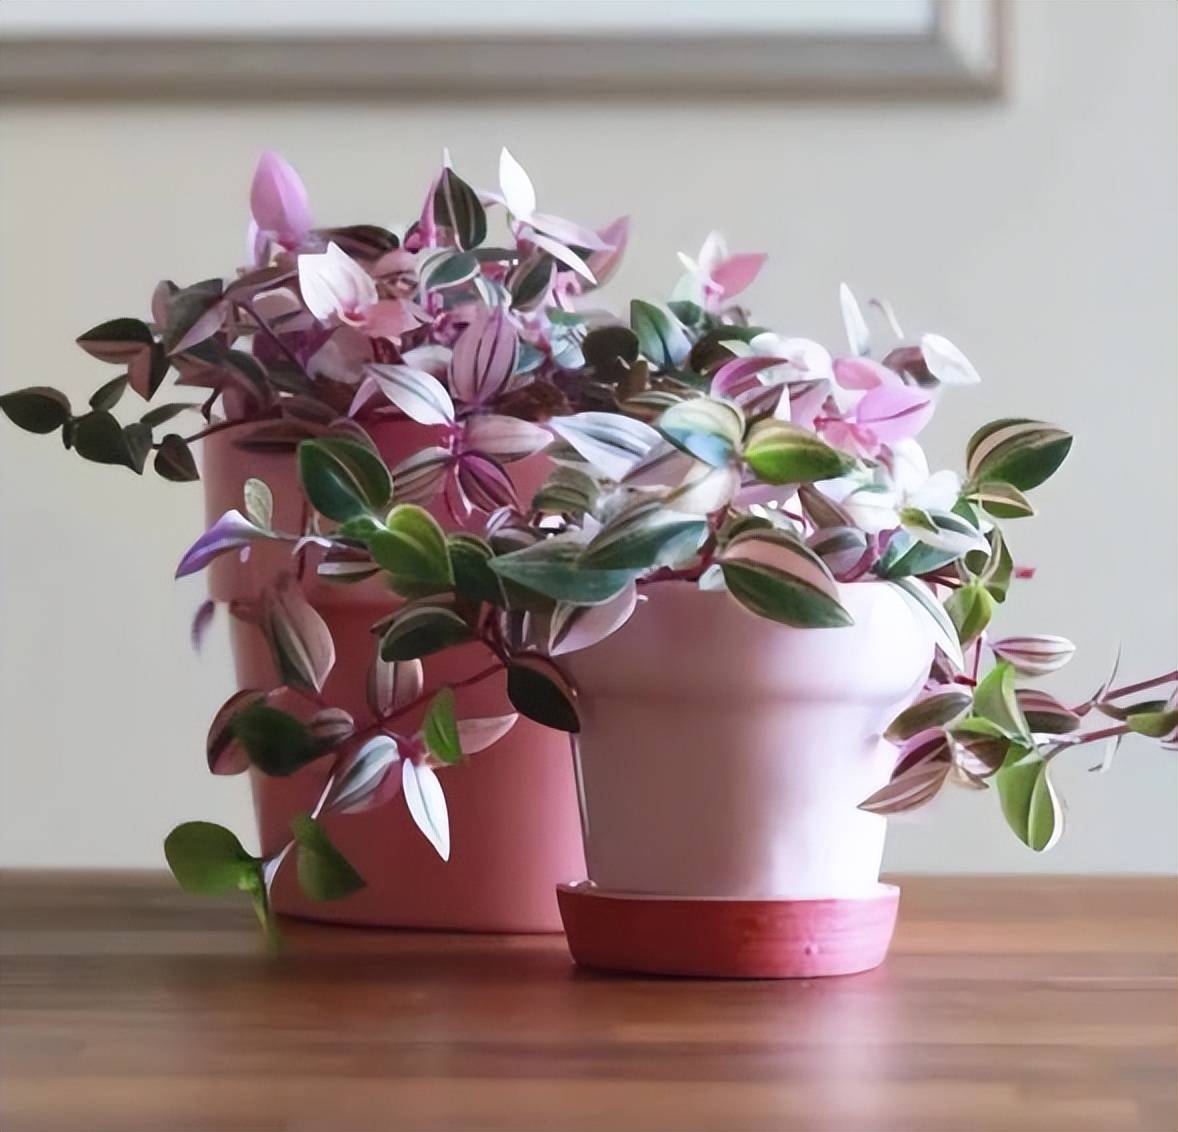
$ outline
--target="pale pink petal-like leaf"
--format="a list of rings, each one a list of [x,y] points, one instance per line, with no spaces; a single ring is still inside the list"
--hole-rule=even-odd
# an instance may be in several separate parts
[[[878,386],[865,394],[856,408],[856,421],[859,426],[869,429],[880,442],[888,444],[914,437],[931,419],[935,407],[928,393],[913,386]]]
[[[395,662],[384,660],[375,652],[369,667],[366,688],[367,703],[374,716],[380,719],[407,706],[421,696],[424,685],[423,665],[419,659]]]
[[[588,411],[569,416],[551,418],[549,427],[572,446],[588,463],[610,479],[620,480],[663,439],[656,430],[644,422],[614,413]]]
[[[448,813],[442,788],[434,771],[428,766],[415,764],[406,758],[402,765],[402,788],[411,817],[445,862],[450,857],[450,835]]]
[[[834,359],[832,366],[835,380],[843,389],[858,390],[870,390],[882,385],[899,386],[903,385],[902,378],[892,370],[878,362],[866,357],[841,357]]]
[[[870,334],[858,303],[847,284],[841,282],[839,290],[840,304],[850,350],[857,356],[866,356],[870,351]]]
[[[301,179],[292,166],[276,153],[267,150],[261,156],[255,171],[250,192],[250,205],[253,218],[259,229],[273,232],[280,242],[289,249],[298,246],[311,228],[312,221],[307,192]]]
[[[629,237],[629,217],[621,217],[597,232],[605,246],[605,250],[597,251],[588,257],[587,264],[596,278],[599,285],[605,284],[615,273],[625,252]]]
[[[354,813],[370,809],[388,801],[401,790],[402,776],[393,772],[402,760],[397,740],[391,735],[379,734],[360,746],[339,767],[334,774],[322,806],[325,812]]]
[[[989,646],[997,657],[1012,664],[1017,671],[1026,676],[1040,676],[1053,672],[1067,664],[1075,652],[1075,645],[1064,637],[1049,635],[1032,635],[1028,636],[1010,636],[991,642]]]
[[[222,554],[247,547],[253,542],[275,537],[257,527],[235,509],[227,512],[195,542],[183,556],[174,575],[178,578],[197,572]]]
[[[484,414],[469,417],[464,424],[463,445],[468,450],[489,455],[505,463],[519,460],[542,450],[552,442],[551,433],[540,425],[513,417],[494,414]]]
[[[360,320],[367,308],[375,304],[378,299],[375,283],[361,265],[353,260],[333,242],[323,254],[303,254],[298,257],[298,274],[300,291],[307,309],[322,322],[336,315],[347,320]]]
[[[563,655],[584,649],[600,642],[622,627],[634,612],[637,601],[637,587],[631,581],[617,595],[601,605],[591,606],[577,606],[565,603],[558,604],[550,620],[548,653],[554,656]]]
[[[552,238],[535,230],[529,230],[526,237],[529,241],[556,260],[574,271],[592,284],[596,285],[597,281],[591,269],[584,260],[567,246]]]
[[[694,458],[668,442],[660,439],[627,473],[622,481],[627,488],[673,488],[679,486],[699,462]]]
[[[463,755],[469,755],[481,752],[491,746],[510,731],[518,719],[516,712],[506,715],[494,717],[483,717],[458,720],[457,725],[459,744]]]
[[[580,224],[549,214],[534,212],[528,216],[527,221],[530,226],[564,245],[585,249],[591,252],[602,252],[609,249],[609,245],[598,233]]]
[[[750,286],[759,273],[767,259],[767,255],[763,253],[736,253],[719,262],[710,272],[710,278],[725,299],[731,299]]]
[[[736,398],[742,394],[761,387],[763,383],[756,376],[763,371],[785,363],[785,358],[751,355],[733,359],[719,367],[713,375],[710,391],[713,397]]]
[[[399,299],[380,300],[364,309],[361,328],[371,337],[377,337],[395,340],[419,326],[422,321],[414,309],[413,305]]]

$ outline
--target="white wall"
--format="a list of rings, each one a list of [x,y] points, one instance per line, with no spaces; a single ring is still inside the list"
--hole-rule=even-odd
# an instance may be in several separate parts
[[[110,316],[144,313],[153,282],[167,274],[185,282],[226,271],[241,253],[246,185],[258,149],[279,148],[304,172],[323,221],[409,219],[446,143],[466,176],[490,182],[497,148],[506,142],[534,173],[545,208],[600,223],[627,209],[635,217],[635,245],[616,291],[660,297],[675,277],[675,250],[693,250],[710,226],[722,226],[737,249],[770,249],[774,257],[751,297],[766,319],[786,329],[838,341],[837,281],[890,297],[911,327],[939,328],[968,350],[986,384],[947,396],[935,431],[935,453],[955,462],[973,425],[1009,412],[1055,418],[1079,435],[1066,471],[1037,495],[1044,518],[1016,534],[1018,554],[1040,574],[1009,602],[1001,623],[1012,630],[1066,632],[1081,651],[1057,687],[1077,699],[1092,690],[1122,642],[1126,678],[1172,668],[1175,655],[1175,197],[1175,7],[1164,0],[1013,3],[1013,90],[1005,104],[560,103],[241,105],[9,105],[0,112],[0,387],[56,383],[80,401],[105,374],[71,345],[76,333]],[[207,777],[201,746],[208,716],[230,689],[227,647],[218,635],[200,661],[189,654],[185,634],[202,582],[171,583],[173,564],[200,527],[200,490],[86,464],[3,423],[0,442],[0,865],[160,865],[160,839],[175,821],[201,816],[248,828],[251,816],[243,781]],[[1088,775],[1083,752],[1059,775],[1072,827],[1056,851],[1035,859],[1005,832],[992,797],[957,794],[931,814],[894,828],[888,860],[894,870],[1174,871],[1176,757],[1130,740],[1109,776]]]

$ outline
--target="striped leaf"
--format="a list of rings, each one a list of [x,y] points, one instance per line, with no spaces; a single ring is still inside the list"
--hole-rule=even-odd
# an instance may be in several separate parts
[[[1016,700],[1032,733],[1064,734],[1076,730],[1081,724],[1081,717],[1050,694],[1039,689],[1024,688],[1016,690]]]
[[[304,493],[317,511],[331,519],[342,522],[360,515],[380,510],[387,506],[392,493],[392,483],[389,472],[378,455],[369,448],[355,441],[324,437],[312,440],[304,440],[298,447],[299,476]]]
[[[989,552],[989,545],[979,529],[962,516],[949,511],[924,509],[908,507],[903,509],[900,514],[902,528],[916,540],[936,550],[951,554],[956,558],[972,551]]]
[[[392,662],[382,659],[378,654],[373,656],[368,672],[366,684],[366,697],[368,706],[374,717],[379,719],[408,705],[421,695],[424,684],[423,668],[419,660]]]
[[[999,659],[1009,662],[1020,674],[1032,677],[1046,675],[1065,666],[1075,653],[1075,645],[1064,637],[1049,635],[1034,635],[1030,636],[1011,636],[990,643],[990,648]]]
[[[462,251],[468,251],[480,245],[485,238],[487,230],[486,215],[478,193],[448,167],[442,171],[433,194],[433,218],[435,223],[448,229],[453,233],[456,244]]]
[[[472,634],[465,620],[448,606],[434,603],[409,603],[401,608],[386,624],[380,643],[380,657],[386,661],[407,661],[427,656],[451,646],[471,639]]]
[[[661,370],[675,370],[686,359],[691,347],[690,341],[678,320],[662,307],[639,300],[632,300],[630,308],[630,326],[637,337],[641,354]]]
[[[840,627],[852,624],[852,618],[839,601],[837,584],[822,560],[796,538],[774,530],[753,530],[737,536],[725,546],[718,559],[729,591],[743,605],[758,615],[794,627]]]
[[[1008,824],[1022,842],[1035,851],[1046,851],[1057,842],[1063,831],[1063,809],[1049,776],[1049,763],[1026,748],[1013,743],[1004,762],[994,779],[1004,816]]]
[[[603,604],[594,606],[581,606],[558,602],[550,617],[548,651],[551,656],[558,656],[588,648],[604,639],[622,627],[634,612],[637,602],[637,588],[631,581],[616,596]]]
[[[1035,514],[1034,507],[1022,492],[1016,487],[1008,483],[998,482],[987,482],[979,485],[969,492],[968,498],[977,503],[990,514],[999,518],[1011,518],[1028,517]]]
[[[519,356],[519,337],[505,310],[500,306],[472,321],[455,343],[450,366],[450,386],[460,400],[474,404],[485,404],[502,391],[517,367]]]
[[[707,519],[670,510],[659,500],[653,500],[629,509],[601,529],[585,548],[580,557],[581,564],[588,569],[630,569],[643,570],[664,565],[674,565],[693,555],[708,533]]]
[[[557,466],[532,499],[532,510],[547,514],[562,514],[578,518],[596,508],[599,491],[598,485],[591,477],[575,468]]]
[[[657,420],[658,431],[676,447],[703,462],[716,467],[726,464],[737,451],[744,433],[744,415],[738,407],[730,402],[703,397],[683,401],[671,407]]]
[[[1051,476],[1067,456],[1072,443],[1072,436],[1064,430],[1046,423],[1027,419],[1008,418],[989,423],[974,433],[967,446],[967,473],[972,484],[999,482],[1009,484],[1022,491],[1033,489]]]
[[[581,605],[599,605],[616,596],[633,578],[635,571],[631,569],[602,569],[588,568],[581,563],[583,545],[564,536],[557,536],[497,557],[490,562],[491,568],[503,578],[551,599]]]
[[[774,484],[806,483],[835,478],[851,470],[855,463],[849,456],[827,445],[809,430],[776,419],[766,419],[756,423],[750,430],[743,453],[744,459],[762,482]]]
[[[570,416],[552,418],[548,425],[594,468],[604,476],[612,480],[621,480],[647,453],[661,439],[653,427],[643,422],[614,413],[602,412],[583,412]]]
[[[858,805],[859,809],[882,815],[886,815],[910,811],[930,801],[945,784],[953,768],[951,756],[952,740],[941,728],[934,728],[919,733],[907,741],[901,750],[889,783]]]
[[[858,576],[867,569],[868,539],[866,532],[854,526],[820,528],[807,540],[807,544],[823,561],[837,579],[848,580],[852,577]]]
[[[263,627],[282,683],[317,693],[322,691],[323,686],[335,663],[335,648],[331,633],[325,621],[307,600],[298,581],[292,575],[284,575],[263,594]]]
[[[884,733],[884,737],[892,742],[903,742],[930,728],[946,727],[963,716],[969,709],[972,703],[972,696],[969,690],[959,685],[944,685],[927,692],[895,718]]]
[[[449,393],[439,380],[426,371],[399,364],[373,364],[365,367],[365,376],[371,379],[388,400],[412,420],[428,425],[449,425],[455,421],[455,408]]]
[[[429,504],[441,492],[454,459],[453,455],[445,448],[435,446],[422,449],[409,456],[392,470],[392,476],[395,487],[395,497],[398,503]]]
[[[888,582],[907,603],[924,625],[931,625],[936,645],[959,671],[964,668],[964,659],[959,639],[952,621],[942,604],[927,585],[915,577],[890,578]]]
[[[390,784],[390,773],[402,761],[398,744],[392,735],[379,734],[362,745],[343,762],[333,776],[322,807],[323,813],[360,813],[385,799],[381,795],[391,794],[391,790],[381,789],[387,785],[400,788],[399,774]]]
[[[819,489],[808,484],[802,484],[797,491],[803,511],[817,529],[857,526],[854,521],[843,507],[826,496]]]

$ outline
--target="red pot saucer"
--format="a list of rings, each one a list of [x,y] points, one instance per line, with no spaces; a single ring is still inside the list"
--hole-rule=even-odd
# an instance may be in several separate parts
[[[572,957],[579,965],[598,969],[666,975],[726,978],[806,978],[857,973],[876,967],[885,959],[895,925],[899,900],[899,887],[881,884],[875,892],[862,898],[788,900],[761,900],[681,897],[608,892],[585,882],[557,886],[558,903]]]

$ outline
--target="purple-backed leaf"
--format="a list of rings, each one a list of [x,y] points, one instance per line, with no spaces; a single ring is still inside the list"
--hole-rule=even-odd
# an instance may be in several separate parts
[[[120,318],[106,322],[87,331],[76,339],[77,344],[86,352],[97,359],[113,364],[126,365],[132,359],[148,352],[154,341],[151,331],[140,319]]]
[[[464,495],[476,509],[489,513],[501,507],[519,508],[519,502],[512,481],[503,468],[496,460],[478,453],[468,452],[459,457],[457,463],[457,481]]]
[[[933,760],[919,763],[894,778],[886,785],[859,804],[858,808],[871,813],[886,815],[910,811],[932,800],[944,785],[952,769],[950,761]]]
[[[392,469],[392,478],[397,502],[427,505],[436,498],[444,486],[449,469],[455,458],[448,449],[437,447],[429,447],[414,453]]]
[[[928,761],[937,761],[950,762],[953,739],[946,730],[939,726],[932,726],[912,735],[901,745],[892,774],[893,779]]]
[[[397,739],[387,734],[379,734],[358,747],[336,770],[325,797],[322,809],[326,812],[350,814],[373,808],[395,797],[401,788],[401,775],[394,772],[402,759]]]
[[[629,217],[620,217],[597,233],[599,237],[608,247],[603,250],[593,252],[588,258],[587,262],[599,285],[604,285],[615,273],[627,247],[629,236]]]
[[[807,539],[807,544],[822,560],[837,580],[847,581],[860,576],[865,572],[872,558],[872,550],[866,533],[856,526],[821,528]]]
[[[679,486],[698,463],[695,458],[661,438],[648,451],[625,475],[622,481],[627,488],[674,488]]]
[[[916,701],[895,718],[884,733],[884,737],[892,742],[904,742],[927,731],[947,726],[965,714],[972,704],[972,694],[966,687],[956,684],[947,684],[935,687],[922,694]]]
[[[856,525],[848,512],[833,500],[828,497],[818,488],[809,484],[802,484],[798,490],[798,495],[803,511],[817,529],[847,527],[852,527]]]
[[[383,660],[378,654],[374,654],[368,673],[366,688],[367,703],[374,716],[379,719],[403,708],[421,696],[424,684],[423,669],[420,660],[392,661]]]
[[[207,631],[214,617],[216,609],[216,603],[211,599],[207,599],[198,607],[191,623],[190,638],[193,649],[198,653],[201,651]]]
[[[273,538],[272,534],[261,530],[236,510],[229,510],[193,544],[181,559],[175,574],[177,578],[197,572],[220,555],[247,547],[255,541]]]
[[[481,752],[495,743],[510,731],[518,719],[516,712],[501,716],[472,718],[457,721],[457,731],[462,754],[467,755]]]
[[[371,379],[388,400],[412,420],[428,425],[447,425],[454,423],[455,413],[453,401],[444,386],[431,374],[405,365],[389,364],[373,364],[364,368],[365,380]],[[357,408],[358,393],[350,410]]]
[[[718,368],[712,378],[710,393],[712,397],[724,397],[734,399],[742,394],[755,390],[763,384],[757,376],[763,371],[784,363],[785,359],[761,356],[747,356],[733,359]]]
[[[482,414],[469,417],[464,424],[463,445],[467,450],[491,456],[504,463],[512,462],[533,454],[547,447],[552,441],[552,434],[540,425],[513,417],[494,414]]]
[[[603,252],[609,250],[609,246],[602,235],[583,225],[549,214],[532,211],[526,218],[529,225],[566,248],[577,247],[592,252]]]
[[[276,153],[267,150],[261,156],[255,171],[250,192],[250,203],[252,216],[259,229],[272,232],[284,246],[290,249],[298,246],[311,229],[312,220],[307,193],[302,180],[292,166]]]
[[[473,321],[462,333],[455,344],[450,366],[450,386],[459,400],[472,404],[485,404],[503,390],[516,367],[519,354],[519,337],[504,308],[498,307]]]
[[[1032,733],[1064,734],[1075,730],[1082,724],[1080,716],[1047,692],[1033,688],[1016,689],[1016,700]]]
[[[290,575],[284,575],[264,594],[265,630],[283,683],[320,693],[335,661],[335,649],[330,630],[322,617],[308,602],[297,580]]]
[[[1050,635],[1009,636],[990,643],[990,648],[998,658],[1009,662],[1019,673],[1031,677],[1045,675],[1055,671],[1067,664],[1075,652],[1075,645],[1064,637]]]
[[[217,711],[210,725],[206,742],[207,759],[210,772],[219,775],[230,775],[242,773],[249,768],[249,759],[245,748],[234,739],[232,729],[233,718],[242,710],[251,704],[265,699],[265,693],[255,689],[244,689],[233,694]]]
[[[427,765],[418,765],[406,758],[402,764],[402,789],[411,817],[444,861],[450,858],[450,834],[447,809],[443,792],[435,772]]]
[[[618,594],[601,605],[582,606],[558,602],[550,618],[548,651],[551,656],[564,655],[590,647],[611,635],[623,626],[633,614],[637,601],[637,588],[631,581]]]

